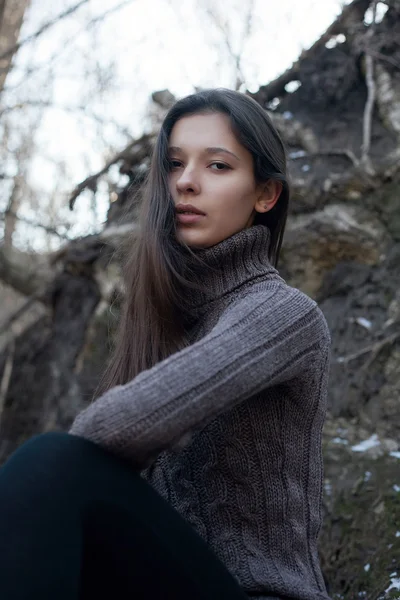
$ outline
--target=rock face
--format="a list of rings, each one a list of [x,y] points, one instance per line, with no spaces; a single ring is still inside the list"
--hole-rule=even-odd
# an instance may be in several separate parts
[[[332,335],[332,358],[329,395],[329,416],[325,429],[325,519],[320,545],[323,567],[332,597],[350,599],[400,598],[400,395],[400,179],[397,166],[399,142],[398,120],[400,69],[395,69],[383,58],[375,64],[375,74],[380,83],[372,124],[371,154],[375,175],[360,174],[358,161],[363,129],[363,108],[368,96],[361,56],[353,63],[355,48],[361,48],[356,26],[343,44],[307,57],[298,70],[297,77],[303,85],[294,93],[281,97],[277,110],[313,133],[318,140],[321,156],[312,155],[305,146],[289,148],[290,163],[295,192],[282,255],[282,271],[289,281],[317,299],[327,319]],[[400,40],[400,3],[391,3],[383,21],[377,26],[375,42],[387,57],[400,59],[399,49],[392,46],[395,34]],[[350,150],[349,161],[342,155],[329,155],[332,149]]]
[[[320,537],[320,551],[323,569],[333,598],[360,599],[399,597],[400,532],[400,488],[399,479],[400,453],[387,449],[398,444],[392,440],[380,443],[372,436],[367,442],[364,450],[361,445],[353,445],[358,450],[352,450],[343,427],[326,443],[325,452],[326,475],[325,486],[325,514],[326,524]]]
[[[349,600],[400,598],[400,188],[399,115],[400,94],[400,0],[390,0],[384,19],[371,30],[362,21],[369,2],[356,0],[311,50],[305,53],[291,71],[252,95],[271,115],[287,143],[293,196],[281,260],[281,273],[290,282],[318,300],[332,332],[332,357],[328,417],[324,437],[326,476],[324,508],[325,521],[321,536],[321,558],[332,598]],[[1,373],[10,362],[14,365],[6,390],[0,424],[0,457],[1,461],[25,438],[49,428],[66,429],[74,414],[90,399],[107,355],[118,313],[114,292],[122,287],[117,256],[112,255],[122,230],[135,216],[136,205],[131,192],[143,181],[152,145],[151,135],[146,135],[119,155],[121,172],[130,176],[130,187],[116,191],[119,198],[110,207],[108,224],[101,239],[95,236],[73,243],[56,257],[54,282],[42,299],[48,311],[21,333],[12,352],[8,346],[0,357]],[[364,117],[369,94],[366,56],[372,56],[377,93],[370,123]],[[362,158],[363,131],[370,124],[371,146],[367,161]],[[284,86],[293,79],[301,84],[294,93],[288,93]],[[171,98],[164,90],[159,106],[164,110]],[[346,37],[344,43],[326,43],[339,34]]]
[[[380,263],[389,239],[385,228],[375,215],[354,204],[346,203],[327,204],[323,209],[307,213],[292,216],[287,225],[282,255],[283,261],[283,266],[292,285],[303,288],[305,292],[314,297],[318,295],[325,277],[338,263],[351,262],[364,265],[376,265]]]

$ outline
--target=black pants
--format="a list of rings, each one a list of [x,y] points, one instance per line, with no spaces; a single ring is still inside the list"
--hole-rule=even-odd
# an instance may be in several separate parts
[[[117,459],[91,442],[63,433],[48,433],[32,439],[17,450],[0,470],[0,600],[71,600],[75,599],[118,600],[180,600],[244,600],[246,596],[233,578],[204,542],[167,502],[160,496],[126,463]]]

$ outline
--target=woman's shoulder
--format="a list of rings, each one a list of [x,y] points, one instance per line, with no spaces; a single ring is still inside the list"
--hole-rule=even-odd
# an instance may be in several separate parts
[[[317,308],[318,306],[317,302],[305,293],[299,289],[289,285],[284,279],[280,277],[255,281],[246,288],[243,292],[243,298],[248,297],[254,299],[264,300],[270,302],[274,297],[276,301],[283,301],[285,300],[290,303],[297,303],[300,305],[311,308]]]
[[[240,293],[231,306],[239,313],[253,313],[259,316],[263,314],[269,324],[274,323],[278,326],[278,322],[284,328],[302,321],[313,323],[313,327],[319,330],[319,334],[330,343],[330,334],[327,322],[324,315],[317,302],[305,293],[297,288],[290,286],[281,277],[255,282]]]

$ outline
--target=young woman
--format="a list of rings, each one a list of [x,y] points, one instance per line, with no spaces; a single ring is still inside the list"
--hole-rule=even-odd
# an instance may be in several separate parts
[[[315,302],[283,281],[276,269],[286,218],[289,198],[284,147],[264,109],[247,96],[221,88],[194,94],[177,102],[166,116],[157,140],[144,199],[140,235],[127,263],[125,303],[115,352],[94,402],[76,418],[69,434],[50,433],[36,437],[20,448],[0,471],[0,597],[5,600],[103,598],[220,600],[258,599],[328,600],[316,549],[321,520],[322,471],[321,434],[325,414],[330,339],[326,322]]]

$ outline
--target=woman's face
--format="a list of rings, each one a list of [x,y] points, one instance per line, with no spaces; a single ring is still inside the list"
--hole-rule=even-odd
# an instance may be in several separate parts
[[[195,217],[177,215],[177,238],[191,247],[202,248],[210,247],[252,225],[256,211],[265,212],[273,207],[280,195],[280,184],[271,181],[261,186],[257,185],[254,178],[253,158],[250,152],[239,143],[232,131],[229,117],[221,113],[189,115],[179,120],[173,127],[169,141],[169,156],[171,164],[169,179],[170,190],[175,206],[189,204],[202,211],[203,215]]]

